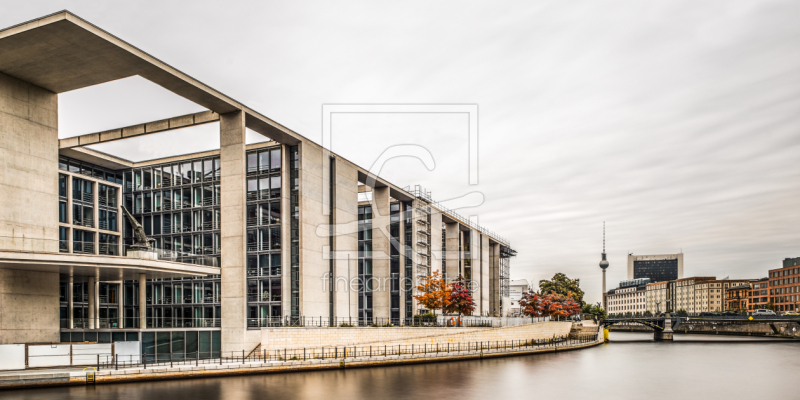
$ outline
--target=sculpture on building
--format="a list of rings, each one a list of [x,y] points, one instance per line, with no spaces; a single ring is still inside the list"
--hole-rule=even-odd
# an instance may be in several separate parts
[[[154,243],[155,243],[155,239],[149,238],[146,235],[144,229],[140,223],[136,220],[126,208],[125,206],[121,206],[124,212],[133,229],[134,235],[134,244],[130,248],[133,250],[148,250],[152,248]]]

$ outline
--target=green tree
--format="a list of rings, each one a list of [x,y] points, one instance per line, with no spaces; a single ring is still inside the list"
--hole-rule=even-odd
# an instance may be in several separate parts
[[[571,296],[582,308],[586,303],[583,301],[584,293],[580,288],[580,284],[579,279],[571,279],[562,273],[556,273],[551,280],[539,280],[539,293],[542,295],[550,293],[554,293],[563,296],[567,297]]]
[[[594,305],[587,303],[583,305],[581,312],[584,314],[588,314],[592,315],[595,319],[600,320],[606,319],[608,316],[607,312],[602,308],[599,302]]]
[[[648,310],[649,311],[645,311],[643,315],[645,316],[643,317],[651,317],[653,316],[652,312]]]

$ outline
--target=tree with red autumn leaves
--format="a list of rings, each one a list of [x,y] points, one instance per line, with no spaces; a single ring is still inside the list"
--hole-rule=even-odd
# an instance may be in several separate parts
[[[475,305],[473,298],[472,298],[466,282],[462,276],[459,276],[451,285],[450,298],[450,304],[445,308],[445,312],[453,313],[457,313],[460,315],[469,315],[474,311]]]
[[[560,295],[554,292],[548,293],[541,295],[531,291],[523,293],[522,297],[519,302],[522,308],[522,313],[527,316],[536,317],[544,317],[548,316],[555,317],[565,317],[580,313],[580,307],[571,294],[567,296]]]

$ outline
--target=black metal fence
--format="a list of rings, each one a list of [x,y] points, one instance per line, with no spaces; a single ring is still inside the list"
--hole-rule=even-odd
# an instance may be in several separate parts
[[[322,360],[332,361],[362,358],[412,356],[427,357],[469,355],[497,352],[510,352],[546,349],[566,349],[598,341],[598,333],[587,335],[554,337],[546,339],[513,340],[401,345],[335,346],[252,351],[215,353],[203,352],[186,353],[179,356],[170,355],[170,359],[153,361],[151,355],[133,356],[98,356],[97,369],[114,369],[136,367],[145,369],[160,366],[168,366],[216,364],[235,364]]]
[[[399,326],[412,327],[492,327],[491,321],[466,318],[460,318],[456,316],[437,317],[417,316],[406,318],[375,318],[345,317],[335,318],[307,316],[286,316],[282,317],[248,318],[247,323],[249,328],[264,327],[395,327]]]

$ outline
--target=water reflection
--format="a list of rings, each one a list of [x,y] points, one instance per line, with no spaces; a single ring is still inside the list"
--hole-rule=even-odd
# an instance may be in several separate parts
[[[450,398],[493,400],[517,398],[612,399],[757,399],[774,397],[793,398],[797,388],[793,385],[794,373],[800,365],[800,342],[771,340],[766,338],[726,337],[702,335],[676,335],[676,343],[652,342],[652,334],[643,333],[611,332],[612,343],[586,350],[498,359],[364,369],[359,369],[140,383],[0,392],[0,398],[17,399],[141,399],[145,400],[208,399],[374,399],[393,398],[406,399],[431,398],[435,400]]]

